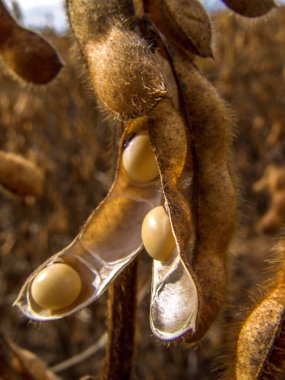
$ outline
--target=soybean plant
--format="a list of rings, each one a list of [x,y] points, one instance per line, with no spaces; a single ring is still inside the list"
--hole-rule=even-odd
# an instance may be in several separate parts
[[[211,57],[211,26],[207,13],[198,0],[170,0],[139,1],[123,0],[98,1],[92,0],[67,0],[68,17],[83,61],[88,70],[96,99],[106,113],[118,123],[121,132],[115,180],[107,196],[91,215],[72,243],[50,258],[31,274],[21,290],[16,303],[27,317],[42,321],[55,319],[70,315],[94,301],[109,287],[109,343],[103,379],[126,379],[131,377],[131,366],[135,304],[136,258],[144,246],[153,259],[152,290],[150,305],[150,326],[156,337],[169,343],[186,342],[194,345],[205,335],[223,304],[227,277],[227,256],[237,220],[237,200],[236,181],[232,153],[232,126],[231,113],[223,100],[196,67],[195,56]],[[252,329],[247,329],[251,322],[250,317],[240,335],[235,378],[261,378],[264,358],[260,358],[260,363],[248,369],[257,355],[239,347],[251,346]],[[274,5],[271,0],[241,2],[233,0],[224,2],[232,9],[246,16],[255,17],[267,13]],[[272,338],[272,323],[261,319],[264,325],[262,343],[268,349],[265,353],[266,361],[280,332],[281,312],[273,321],[280,327]],[[283,295],[278,302],[278,308],[284,310]],[[271,299],[262,303],[262,308],[273,304]],[[59,296],[57,288],[67,289]],[[283,284],[277,291],[283,291]]]

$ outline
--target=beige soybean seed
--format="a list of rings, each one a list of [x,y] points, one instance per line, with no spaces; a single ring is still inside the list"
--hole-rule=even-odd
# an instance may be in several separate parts
[[[56,263],[45,268],[36,276],[31,285],[31,291],[32,297],[36,304],[41,307],[46,309],[53,310],[61,309],[67,307],[73,303],[80,294],[82,284],[79,274],[74,269],[68,265],[63,263]]]
[[[141,233],[144,246],[149,255],[154,259],[163,262],[168,260],[171,256],[176,246],[176,243],[172,232],[169,218],[163,206],[159,206],[148,212],[143,221]]]
[[[137,182],[146,182],[150,181],[154,179],[159,175],[158,166],[156,161],[155,156],[152,150],[149,138],[147,132],[143,132],[138,134],[131,140],[126,148],[123,153],[122,159],[124,168],[129,177],[133,180]]]

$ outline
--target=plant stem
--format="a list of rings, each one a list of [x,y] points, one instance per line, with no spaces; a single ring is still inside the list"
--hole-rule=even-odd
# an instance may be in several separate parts
[[[109,308],[108,343],[105,366],[102,378],[102,380],[126,380],[131,379],[132,371],[132,364],[134,340],[135,322],[136,296],[137,260],[131,263],[113,283],[109,288]]]

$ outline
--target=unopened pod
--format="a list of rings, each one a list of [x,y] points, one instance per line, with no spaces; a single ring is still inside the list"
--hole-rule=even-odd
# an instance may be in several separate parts
[[[11,75],[19,80],[30,83],[34,85],[44,85],[48,83],[56,77],[63,65],[63,62],[54,47],[43,36],[24,28],[17,23],[10,14],[3,1],[0,0],[0,61],[4,63],[4,67]]]

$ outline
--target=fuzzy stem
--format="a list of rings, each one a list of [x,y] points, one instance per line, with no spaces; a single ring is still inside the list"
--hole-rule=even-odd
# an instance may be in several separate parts
[[[137,258],[133,263],[131,263],[113,283],[109,288],[109,321],[108,330],[109,338],[104,371],[103,373],[102,380],[126,380],[131,379],[135,324],[136,294],[137,262]]]

